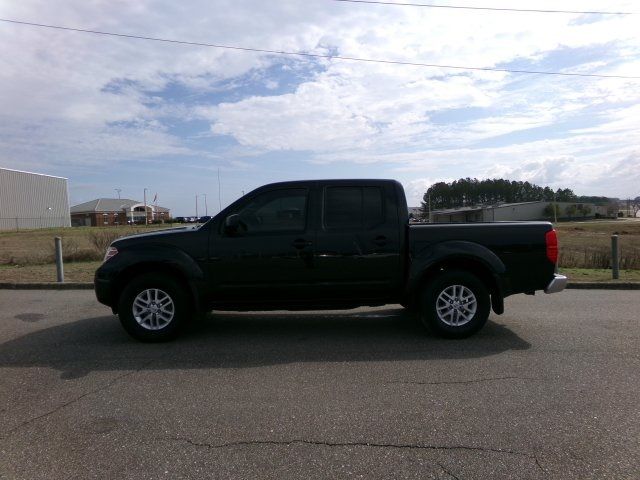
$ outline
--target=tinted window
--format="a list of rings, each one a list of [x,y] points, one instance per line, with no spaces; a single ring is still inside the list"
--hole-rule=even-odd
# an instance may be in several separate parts
[[[379,224],[384,222],[384,218],[382,194],[381,188],[377,187],[363,187],[363,204],[364,214],[363,221],[365,228],[371,228]]]
[[[382,190],[378,187],[328,187],[325,192],[324,219],[324,225],[328,228],[370,228],[384,221]]]
[[[264,193],[254,198],[238,212],[241,222],[241,231],[248,233],[260,233],[294,231],[304,231],[306,224],[307,201],[308,193],[307,189],[283,189]]]

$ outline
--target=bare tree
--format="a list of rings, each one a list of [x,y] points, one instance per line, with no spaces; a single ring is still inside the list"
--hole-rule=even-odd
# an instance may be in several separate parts
[[[633,211],[633,217],[636,217],[638,212],[639,210],[640,212],[640,196],[636,197],[631,201],[631,207]]]

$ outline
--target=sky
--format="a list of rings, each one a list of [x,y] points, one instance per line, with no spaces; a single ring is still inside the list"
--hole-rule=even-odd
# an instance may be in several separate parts
[[[174,215],[194,215],[197,195],[201,214],[211,214],[262,184],[287,180],[327,178],[395,178],[405,185],[409,206],[418,206],[429,184],[465,177],[517,179],[555,188],[571,188],[578,194],[626,198],[640,195],[640,79],[595,78],[478,71],[278,55],[110,37],[4,23],[0,22],[0,167],[68,177],[71,205],[106,196],[142,200],[144,188]],[[125,34],[264,49],[433,64],[640,77],[640,15],[522,13],[336,2],[331,0],[216,0],[180,2],[104,0],[56,2],[0,0],[0,18]],[[436,2],[445,5],[581,10],[635,11],[637,1],[548,1],[461,0]]]

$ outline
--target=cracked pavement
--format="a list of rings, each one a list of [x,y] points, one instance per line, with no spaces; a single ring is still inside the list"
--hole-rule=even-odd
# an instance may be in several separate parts
[[[516,296],[506,300],[506,315],[494,316],[480,334],[464,341],[447,341],[428,336],[397,306],[336,312],[215,314],[195,325],[178,342],[156,345],[139,344],[128,337],[108,309],[98,304],[90,291],[0,291],[0,479],[97,478],[271,478],[275,479],[394,478],[446,479],[553,478],[638,478],[640,451],[640,291],[571,290],[556,295]]]

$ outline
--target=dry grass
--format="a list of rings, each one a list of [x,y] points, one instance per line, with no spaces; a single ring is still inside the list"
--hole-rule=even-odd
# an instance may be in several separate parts
[[[44,282],[56,282],[56,269],[55,264],[27,265],[26,266],[10,265],[0,265],[0,283],[4,282],[13,283]],[[102,261],[94,261],[90,262],[76,262],[64,263],[64,271],[65,281],[70,282],[92,282],[95,271],[100,265]]]
[[[18,265],[22,266],[54,263],[54,238],[59,235],[62,239],[64,262],[101,260],[109,243],[117,238],[135,233],[144,232],[161,229],[163,225],[155,225],[147,227],[142,226],[130,227],[78,227],[26,230],[17,232],[13,231],[0,231],[0,264]]]
[[[53,264],[23,266],[9,265],[0,265],[0,282],[24,283],[29,282],[56,282],[56,270]],[[611,280],[611,270],[605,269],[577,269],[561,268],[560,273],[567,275],[571,282],[608,282],[612,283],[627,282],[640,282],[640,270],[620,270],[620,280]],[[66,263],[64,267],[65,271],[65,281],[72,282],[92,282],[95,271],[100,265],[101,261],[83,262]]]
[[[148,227],[119,227],[115,228],[85,227],[34,230],[15,232],[0,232],[0,282],[55,281],[54,250],[54,236],[61,236],[63,240],[63,254],[65,258],[65,278],[70,281],[91,281],[108,244],[118,237],[163,228],[156,225]],[[610,279],[610,238],[613,233],[619,233],[621,280],[638,281],[640,274],[640,220],[621,220],[560,223],[556,225],[560,243],[560,271],[568,272],[572,281],[602,281]]]
[[[558,232],[560,247],[560,266],[566,268],[573,268],[604,269],[611,268],[611,235],[615,233],[619,235],[620,269],[640,269],[640,220],[625,220],[578,222],[557,223],[555,227]]]
[[[559,272],[567,276],[572,283],[589,282],[605,282],[609,283],[636,282],[640,282],[640,270],[620,270],[619,275],[619,279],[615,280],[612,279],[612,271],[609,269],[588,269],[566,268],[560,268]]]

